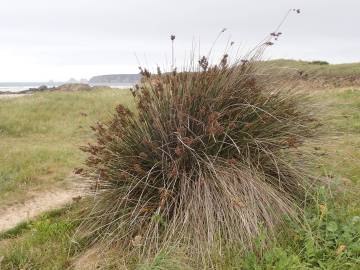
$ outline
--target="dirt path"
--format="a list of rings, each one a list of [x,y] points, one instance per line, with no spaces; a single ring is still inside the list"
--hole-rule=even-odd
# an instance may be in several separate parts
[[[56,190],[50,191],[34,194],[33,198],[28,200],[23,203],[7,207],[4,209],[0,209],[0,232],[11,228],[15,226],[21,222],[30,220],[40,215],[41,213],[60,207],[77,199],[81,193],[79,189],[69,190],[61,190]]]
[[[0,99],[9,99],[19,97],[27,96],[30,94],[1,94],[0,97]]]

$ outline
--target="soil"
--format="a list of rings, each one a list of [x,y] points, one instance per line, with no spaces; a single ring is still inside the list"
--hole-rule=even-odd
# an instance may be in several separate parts
[[[0,232],[10,229],[22,222],[30,220],[35,218],[44,212],[64,206],[66,204],[70,203],[79,199],[81,194],[81,189],[67,190],[62,190],[58,189],[56,190],[35,193],[32,198],[22,203],[17,204],[13,205],[3,208],[3,210],[0,206]]]

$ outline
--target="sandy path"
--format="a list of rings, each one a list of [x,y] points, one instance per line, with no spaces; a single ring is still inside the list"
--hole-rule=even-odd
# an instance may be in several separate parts
[[[11,228],[15,226],[21,222],[30,220],[38,216],[42,213],[62,206],[73,201],[73,199],[77,199],[81,193],[79,189],[73,190],[57,190],[49,191],[41,193],[34,194],[34,197],[23,203],[7,207],[4,209],[0,209],[0,232]]]
[[[29,94],[1,94],[0,97],[0,99],[7,99],[19,97],[31,95]]]

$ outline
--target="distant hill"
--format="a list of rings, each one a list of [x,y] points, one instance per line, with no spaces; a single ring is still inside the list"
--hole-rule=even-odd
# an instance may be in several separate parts
[[[109,75],[101,75],[92,77],[89,81],[89,83],[97,83],[95,84],[104,83],[136,83],[141,80],[141,75],[139,74],[113,74]]]
[[[360,62],[356,63],[332,64],[330,64],[325,61],[304,61],[300,60],[280,59],[275,59],[277,60],[264,61],[265,66],[271,68],[293,69],[296,70],[301,71],[310,75],[322,76],[333,77],[333,76],[340,77],[348,77],[352,76],[359,77],[360,75]]]
[[[262,64],[265,69],[266,73],[272,73],[272,79],[276,77],[279,82],[282,80],[295,81],[305,88],[314,89],[359,86],[360,84],[360,63],[330,64],[328,62],[319,60],[315,61],[308,61],[281,59],[276,60],[266,61],[262,62]]]
[[[312,61],[307,61],[284,59],[275,59],[277,60],[263,61],[262,63],[263,67],[268,71],[274,70],[274,74],[278,74],[282,79],[286,79],[292,81],[296,79],[303,83],[305,87],[318,88],[345,87],[349,86],[360,85],[360,63],[335,64],[331,64],[325,61],[320,60]],[[92,77],[89,81],[90,84],[104,85],[115,84],[134,84],[140,81],[142,75],[138,74],[113,74],[111,75],[101,75]]]

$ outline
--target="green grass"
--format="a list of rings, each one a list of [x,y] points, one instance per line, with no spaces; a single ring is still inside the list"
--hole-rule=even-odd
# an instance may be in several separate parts
[[[118,103],[127,103],[129,99],[129,91],[119,90],[100,90],[88,92],[63,92],[43,93],[11,99],[0,99],[0,205],[8,204],[26,199],[29,191],[42,190],[64,184],[64,180],[71,173],[72,169],[82,161],[83,155],[78,147],[90,140],[89,126],[102,119],[107,117]]]
[[[243,260],[244,269],[330,269],[359,269],[360,263],[360,212],[358,208],[358,203],[350,202],[350,195],[339,199],[339,195],[331,197],[328,190],[322,188],[318,190],[317,198],[317,204],[306,209],[304,218],[305,222],[304,226],[289,224],[289,230],[285,237],[279,238],[277,243],[273,243],[270,249],[260,256],[255,253],[247,254]]]
[[[76,253],[80,245],[70,241],[72,232],[77,224],[74,214],[74,207],[66,207],[66,208],[54,210],[42,216],[35,221],[23,223],[8,231],[0,234],[0,257],[3,256],[2,262],[0,263],[1,269],[65,269],[70,263],[71,256]]]
[[[334,131],[331,136],[330,136],[322,141],[317,154],[323,155],[324,163],[322,169],[321,167],[322,172],[334,177],[340,177],[346,180],[350,180],[355,183],[360,183],[360,128],[360,91],[356,90],[330,90],[323,93],[321,92],[317,94],[316,98],[319,103],[324,105],[327,113],[324,118],[325,129]]]
[[[274,67],[279,68],[286,68],[295,69],[303,71],[308,74],[319,76],[337,76],[341,77],[346,76],[360,76],[360,63],[335,64],[326,65],[316,64],[307,61],[282,59],[276,59],[278,60],[273,60],[265,62],[265,65]]]
[[[333,179],[331,187],[320,188],[315,196],[315,203],[305,207],[303,227],[289,222],[288,227],[280,232],[276,241],[268,243],[270,249],[264,250],[260,249],[263,238],[256,239],[255,243],[259,248],[252,252],[247,252],[243,255],[224,250],[222,254],[214,254],[214,269],[277,270],[300,269],[320,269],[325,270],[360,269],[360,200],[357,193],[360,183],[360,130],[358,126],[360,117],[360,91],[334,89],[317,93],[315,99],[326,108],[323,116],[325,128],[334,132],[317,145],[320,149],[312,151],[321,158],[321,165],[318,169],[320,174],[332,175]],[[65,269],[74,263],[77,259],[86,249],[79,241],[76,245],[71,239],[77,224],[73,222],[77,209],[66,208],[43,216],[36,221],[22,224],[11,230],[0,235],[0,265],[0,269]],[[144,262],[129,258],[126,264],[129,269],[199,269],[194,266],[197,260],[191,260],[179,251],[171,253],[160,253],[151,260]],[[90,140],[88,128],[82,131],[69,129],[65,131],[60,131],[63,144],[67,135],[80,132],[81,136],[72,139],[74,143],[69,143],[69,152],[76,151],[78,143],[85,138]],[[105,269],[121,269],[125,262],[117,261],[119,257],[119,252],[108,252],[108,258],[111,263],[107,263]],[[95,95],[108,95],[102,92],[75,94],[87,100],[92,98],[94,102],[102,100]],[[70,162],[65,159],[58,164],[54,163],[55,169],[68,161],[71,166],[80,161],[82,156],[78,156]],[[67,112],[74,116],[73,121],[86,121],[80,116],[78,108],[71,108],[78,113]],[[103,110],[104,103],[100,105],[92,105],[98,108],[94,111],[93,120],[97,117],[96,112]],[[42,142],[44,149],[52,144]],[[56,96],[48,98],[54,102]],[[116,104],[120,97],[111,103]],[[35,163],[31,166],[41,166]],[[71,99],[72,94],[66,98]],[[94,121],[86,118],[89,122]],[[15,102],[24,102],[20,100]]]

